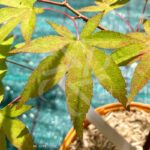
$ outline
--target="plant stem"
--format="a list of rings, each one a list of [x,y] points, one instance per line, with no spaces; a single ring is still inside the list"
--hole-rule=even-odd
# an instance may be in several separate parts
[[[137,31],[138,32],[139,32],[141,23],[143,20],[144,14],[146,9],[147,3],[149,1],[146,0],[143,10],[142,15],[138,24]]]
[[[64,7],[65,7],[71,11],[75,14],[80,18],[87,22],[89,19],[89,18],[83,15],[78,11],[73,8],[65,1],[61,3],[60,2],[56,2],[45,0],[38,0],[36,1],[48,3],[54,5],[58,5]],[[100,25],[97,26],[97,27],[102,30],[106,30],[108,29]]]
[[[115,14],[119,16],[130,28],[134,33],[135,31],[128,21],[117,12],[114,10],[112,10]]]
[[[45,10],[49,10],[58,12],[65,15],[72,20],[75,26],[77,34],[77,38],[79,41],[79,33],[77,25],[74,18],[67,14],[61,11],[55,9],[49,8],[42,8]]]
[[[11,102],[7,105],[10,105],[19,100],[20,98],[21,100],[21,95],[19,96]]]
[[[8,60],[5,61],[8,62],[22,67],[30,70],[32,71],[35,70],[31,68],[23,65],[21,64],[16,63]]]

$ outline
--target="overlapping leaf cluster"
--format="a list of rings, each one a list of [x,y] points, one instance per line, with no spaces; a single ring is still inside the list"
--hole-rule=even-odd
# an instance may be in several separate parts
[[[80,36],[80,40],[76,40],[74,36],[69,30],[62,26],[56,24],[49,21],[48,22],[52,27],[60,36],[54,36],[40,37],[28,43],[23,46],[12,51],[12,53],[25,52],[37,53],[41,53],[54,52],[42,61],[32,74],[29,79],[22,94],[22,97],[17,106],[19,108],[26,102],[31,98],[41,95],[46,92],[58,83],[61,78],[67,73],[66,86],[66,94],[68,109],[70,113],[73,123],[78,135],[81,137],[82,135],[82,127],[83,121],[91,103],[93,83],[92,78],[92,71],[96,77],[104,88],[111,94],[116,98],[125,106],[127,101],[126,95],[127,95],[125,82],[123,78],[120,70],[111,58],[111,57],[96,47],[108,49],[114,49],[133,44],[138,41],[118,32],[110,31],[100,31],[93,33],[100,21],[104,13],[100,13],[93,17],[87,22],[82,31]]]
[[[23,109],[16,110],[16,105],[10,104],[12,105],[7,106],[4,108],[0,110],[0,149],[3,150],[7,150],[6,141],[6,137],[14,146],[20,150],[25,150],[29,149],[32,150],[36,150],[36,147],[35,147],[31,136],[28,130],[25,126],[20,120],[15,117],[17,117],[23,113],[27,111],[33,107],[31,106],[24,105],[22,108]]]
[[[139,60],[141,60],[137,66],[133,75],[132,81],[131,84],[130,94],[128,98],[128,103],[130,103],[138,93],[150,79],[150,62],[149,64],[150,56],[150,20],[144,20],[143,25],[146,33],[147,34],[139,32],[129,33],[126,35],[133,38],[137,40],[138,41],[137,43],[126,46],[117,50],[111,54],[112,57],[116,63],[117,64],[121,66],[123,65],[127,65]]]
[[[0,29],[0,43],[4,40],[13,29],[21,22],[21,28],[22,34],[26,42],[29,42],[30,40],[35,27],[36,19],[36,14],[42,13],[43,11],[43,9],[34,7],[33,6],[36,1],[37,0],[0,0],[0,5],[8,6],[1,9],[0,10],[0,24],[4,23]]]

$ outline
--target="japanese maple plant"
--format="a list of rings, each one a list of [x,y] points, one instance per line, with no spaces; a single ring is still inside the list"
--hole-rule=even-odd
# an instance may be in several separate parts
[[[92,72],[103,87],[125,107],[129,109],[129,104],[148,81],[150,78],[150,26],[150,20],[144,18],[144,11],[149,0],[146,0],[142,15],[136,31],[123,17],[114,10],[127,4],[130,0],[96,0],[94,5],[76,10],[72,8],[67,0],[60,2],[45,0],[0,0],[0,4],[2,7],[0,10],[0,73],[0,101],[3,101],[4,89],[1,79],[6,75],[7,69],[6,62],[24,67],[33,71],[27,82],[23,92],[14,100],[0,111],[0,149],[5,150],[7,149],[5,136],[15,147],[21,150],[27,150],[37,149],[28,130],[22,122],[16,117],[27,111],[33,107],[24,104],[31,98],[34,98],[43,94],[53,87],[66,75],[65,88],[66,100],[69,112],[75,129],[78,136],[82,139],[83,123],[87,113],[92,113],[92,111],[88,111],[91,103],[93,90],[93,85]],[[63,14],[73,21],[76,32],[75,34],[65,27],[54,23],[49,20],[45,21],[59,34],[41,37],[31,40],[32,35],[34,31],[36,22],[36,15],[44,12],[52,11]],[[123,34],[115,31],[111,31],[99,24],[103,16],[110,11],[113,11],[127,23],[131,30],[131,33]],[[50,53],[38,66],[35,70],[31,68],[22,65],[18,63],[7,60],[8,57],[19,53]],[[140,60],[140,61],[135,70],[132,80],[129,96],[127,97],[126,84],[119,67],[127,65]],[[25,42],[15,45],[12,49],[13,40],[13,36],[8,36],[12,31],[21,21],[21,31]],[[58,10],[51,8],[43,8],[33,7],[36,1],[42,3],[53,4],[49,6],[58,5],[61,7],[65,7],[74,13],[75,17]],[[75,19],[82,19],[86,22],[80,34]],[[99,12],[91,18],[88,18],[80,13],[81,11],[92,12]],[[103,49],[113,49],[114,51],[109,55],[104,52]],[[142,22],[146,33],[141,33],[139,30]],[[116,143],[121,139],[119,138]],[[101,30],[96,30],[97,28]]]

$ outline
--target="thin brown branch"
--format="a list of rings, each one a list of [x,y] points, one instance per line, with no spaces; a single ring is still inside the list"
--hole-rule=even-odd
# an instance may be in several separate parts
[[[56,2],[47,0],[38,0],[36,1],[47,3],[54,5],[58,5],[64,7],[65,7],[75,14],[80,18],[87,22],[89,18],[83,15],[78,11],[71,7],[67,2],[67,0],[63,0],[65,1],[61,3],[60,2]],[[102,30],[106,30],[108,29],[100,25],[98,25],[98,28]]]

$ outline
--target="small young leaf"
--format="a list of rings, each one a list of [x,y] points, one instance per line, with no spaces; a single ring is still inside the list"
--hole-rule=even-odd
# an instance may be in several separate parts
[[[98,49],[94,48],[92,48],[88,51],[87,58],[87,59],[91,67],[94,74],[101,84],[105,89],[122,103],[125,108],[126,106],[127,100],[126,96],[127,94],[125,81],[122,75],[120,70],[116,64],[113,61],[111,57]]]
[[[143,23],[144,28],[146,33],[150,35],[150,20],[145,20]]]
[[[83,53],[82,47],[78,41],[76,45],[75,43],[72,47],[72,49],[74,52],[75,56],[71,64],[71,66],[68,72],[66,82],[66,96],[69,113],[70,113],[73,124],[78,136],[81,138],[82,137],[83,121],[89,108],[91,102],[92,96],[92,90],[93,86],[92,81],[92,76],[91,71],[89,67],[85,58],[85,56]],[[77,51],[75,53],[74,49],[75,50]]]
[[[34,31],[36,19],[36,15],[34,11],[35,10],[32,10],[30,11],[24,15],[24,17],[21,24],[21,30],[24,38],[26,42],[29,42]]]
[[[67,38],[71,39],[75,38],[75,37],[72,32],[63,26],[59,25],[49,21],[46,22],[60,35]]]
[[[133,39],[129,37],[128,36],[118,32],[110,31],[101,31],[97,32],[85,38],[87,44],[90,45],[95,46],[106,49],[115,49],[119,48],[132,44],[141,43],[141,42],[135,39]]]
[[[100,13],[96,15],[88,20],[88,21],[85,25],[82,31],[80,36],[83,37],[89,36],[94,32],[98,25],[101,19],[102,19],[103,13]]]
[[[110,6],[114,8],[118,8],[122,7],[130,1],[131,0],[119,0],[114,3],[110,5]]]
[[[7,150],[6,140],[5,135],[2,128],[0,130],[0,150]]]
[[[14,146],[20,150],[36,150],[36,149],[33,142],[32,138],[28,130],[22,122],[17,119],[12,118],[8,118],[8,116],[6,120],[6,118],[4,118],[3,123],[3,128],[4,132],[8,139]]]
[[[21,107],[23,104],[29,100],[29,98],[33,98],[37,96],[41,96],[41,95],[49,90],[57,84],[59,80],[63,77],[66,72],[67,72],[69,64],[70,64],[71,58],[67,57],[66,54],[67,51],[62,49],[62,50],[55,53],[45,58],[33,72],[28,80],[28,81],[22,94],[21,93],[22,97],[21,99],[17,104],[17,109]]]
[[[17,105],[16,104],[13,104],[9,105],[5,107],[1,110],[1,114],[8,117],[16,117],[24,113],[25,112],[26,112],[32,108],[33,108],[33,106],[23,105],[21,109],[17,109],[16,111],[16,107]]]
[[[31,41],[31,42],[24,45],[22,44],[23,46],[19,48],[12,50],[11,53],[25,52],[26,53],[47,53],[57,51],[64,47],[65,46],[69,43],[69,41],[62,37],[58,36],[47,36],[43,37],[40,37]]]
[[[132,45],[131,45],[118,49],[115,51],[111,53],[111,56],[115,62],[117,64],[121,66],[123,65],[123,66],[131,63],[130,62],[131,60],[133,64],[133,59],[135,59],[136,62],[138,60],[134,58],[137,58],[137,56],[140,60],[140,56],[149,50],[149,48],[147,44],[134,44]]]
[[[88,6],[90,7],[85,7],[78,10],[78,11],[83,12],[95,12],[104,11],[104,7],[92,6]],[[102,6],[103,6],[103,5],[102,4]]]
[[[146,55],[142,58],[142,60],[141,61],[136,68],[134,72],[132,80],[131,85],[130,93],[128,99],[128,105],[131,102],[138,93],[144,86],[148,81],[150,78],[150,63],[148,63],[150,59],[150,53]]]

